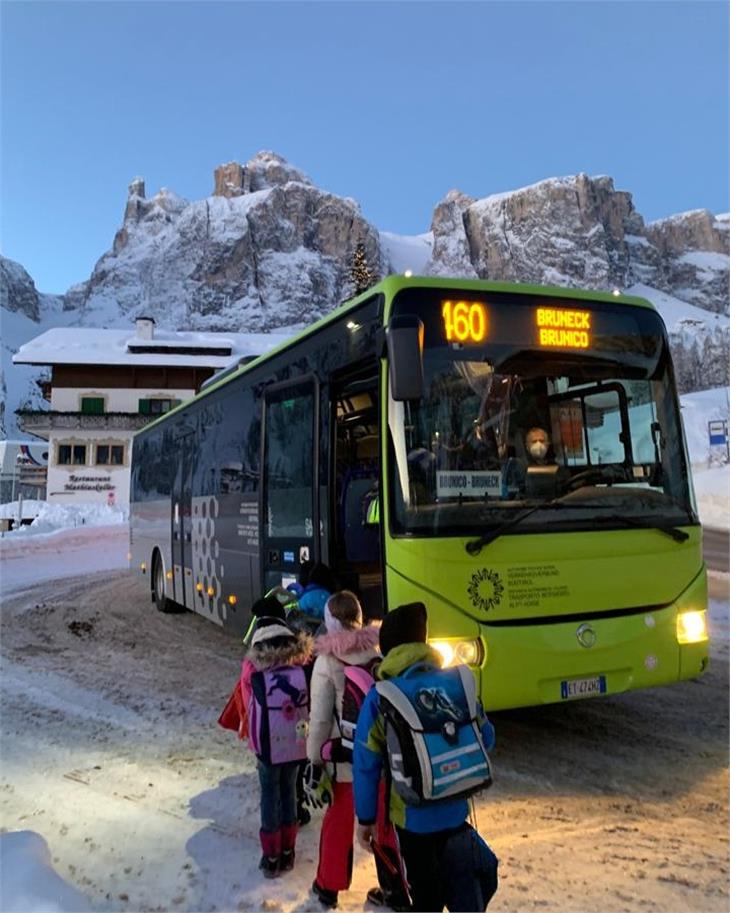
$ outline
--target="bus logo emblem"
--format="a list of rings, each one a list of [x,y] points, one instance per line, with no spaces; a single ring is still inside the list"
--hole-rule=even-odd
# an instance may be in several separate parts
[[[483,568],[473,574],[467,589],[467,593],[474,607],[486,612],[498,605],[501,601],[504,589],[500,576],[496,571]]]
[[[595,645],[597,638],[596,632],[591,625],[584,623],[579,626],[576,632],[576,636],[579,644],[585,648],[590,648]]]

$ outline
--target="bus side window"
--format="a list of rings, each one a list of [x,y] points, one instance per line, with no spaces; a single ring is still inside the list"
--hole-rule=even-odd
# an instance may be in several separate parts
[[[314,535],[313,504],[314,402],[313,390],[299,389],[266,401],[265,504],[265,528],[268,538],[312,539]]]

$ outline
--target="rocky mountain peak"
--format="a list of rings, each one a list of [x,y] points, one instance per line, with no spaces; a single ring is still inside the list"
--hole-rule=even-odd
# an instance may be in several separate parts
[[[545,180],[531,186],[469,202],[464,196],[453,192],[437,207],[434,218],[434,256],[429,271],[440,275],[459,266],[459,273],[492,279],[601,288],[626,285],[629,261],[626,236],[643,230],[643,219],[634,209],[630,193],[615,191],[611,177],[579,175]],[[446,252],[446,263],[440,262],[441,252]],[[460,236],[456,252],[453,239]]]
[[[356,202],[321,190],[301,171],[274,152],[261,151],[246,163],[230,162],[215,168],[213,194],[201,200],[187,201],[164,188],[147,200],[142,178],[131,181],[122,226],[117,233],[111,249],[98,260],[89,281],[68,291],[68,305],[81,311],[84,322],[93,323],[112,308],[123,321],[134,317],[141,308],[152,313],[162,326],[215,330],[263,330],[311,322],[352,293],[350,272],[355,249],[362,242],[370,270],[379,277],[388,270],[387,258],[381,249],[377,230],[364,219]]]
[[[237,162],[231,162],[218,166],[214,172],[214,196],[234,197],[283,185],[290,182],[296,182],[313,186],[310,178],[274,151],[260,151],[244,165]]]
[[[39,295],[33,280],[21,264],[0,255],[0,306],[8,311],[21,313],[35,321],[39,321]]]
[[[718,313],[727,313],[730,236],[728,224],[702,209],[646,225],[634,206],[631,193],[615,189],[612,177],[581,174],[548,179],[527,187],[475,200],[452,190],[436,208],[432,224],[433,252],[426,272],[435,275],[459,275],[478,278],[603,289],[626,288],[641,282]]]
[[[650,223],[647,227],[647,237],[664,253],[680,255],[692,250],[721,253],[730,256],[730,235],[725,224],[705,208],[682,213]]]
[[[136,176],[138,177],[133,178],[128,187],[128,196],[138,196],[144,199],[145,197],[145,182],[143,177]]]

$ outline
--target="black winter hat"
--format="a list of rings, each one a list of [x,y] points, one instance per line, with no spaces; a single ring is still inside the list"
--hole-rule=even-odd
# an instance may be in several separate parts
[[[425,643],[427,639],[427,613],[425,605],[421,602],[415,602],[400,606],[386,614],[381,625],[379,639],[381,653],[385,657],[391,649],[406,643]]]
[[[286,618],[286,614],[282,605],[274,595],[259,598],[253,605],[251,609],[252,615],[258,618],[274,618],[284,621]]]

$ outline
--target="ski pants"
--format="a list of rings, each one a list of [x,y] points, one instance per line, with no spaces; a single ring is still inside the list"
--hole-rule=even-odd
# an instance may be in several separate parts
[[[351,882],[352,873],[355,818],[353,787],[352,782],[339,782],[335,781],[333,785],[333,800],[326,812],[322,824],[319,851],[319,861],[316,878],[317,884],[324,889],[335,892],[348,889]],[[381,783],[377,829],[377,842],[398,859],[397,842],[393,825],[385,822],[384,809],[384,784]],[[383,883],[387,874],[378,866],[379,881],[384,891],[392,891],[394,886],[390,882]]]

